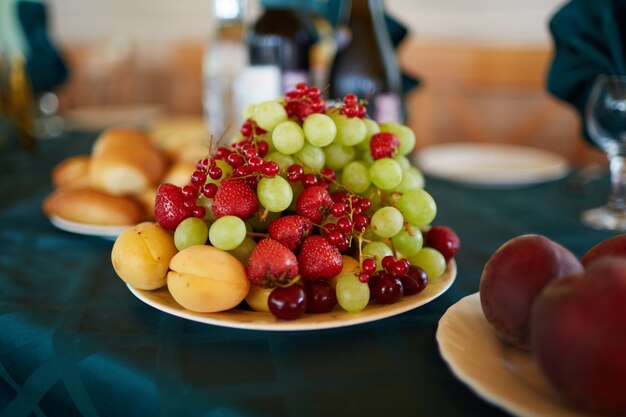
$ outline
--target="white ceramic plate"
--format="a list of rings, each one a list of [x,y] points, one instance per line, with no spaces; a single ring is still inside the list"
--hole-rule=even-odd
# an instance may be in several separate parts
[[[416,295],[403,297],[399,302],[389,305],[383,305],[372,303],[359,313],[348,313],[338,307],[329,313],[317,314],[307,314],[303,317],[292,321],[284,321],[278,320],[271,314],[238,309],[232,309],[227,311],[214,313],[197,313],[186,310],[173,299],[166,288],[153,291],[138,290],[129,285],[130,291],[143,302],[159,310],[185,319],[218,326],[252,330],[287,331],[300,331],[326,329],[349,326],[379,320],[400,314],[423,305],[433,300],[445,292],[451,286],[455,279],[457,270],[455,261],[451,260],[444,274],[433,282],[429,282],[426,288],[420,293]]]
[[[53,215],[48,218],[52,224],[59,229],[73,233],[98,237],[110,240],[114,240],[125,230],[133,225],[109,226],[95,225],[80,223],[64,219],[57,216]]]
[[[565,158],[555,153],[541,149],[514,145],[486,143],[449,143],[445,144],[428,146],[421,149],[415,157],[415,163],[426,175],[475,186],[488,187],[516,187],[529,185],[561,178],[567,174],[569,167]]]
[[[484,317],[478,292],[462,299],[447,310],[440,320],[436,335],[441,354],[455,375],[483,398],[515,415],[522,417],[583,417],[588,415],[573,409],[565,403],[549,385],[537,367],[529,352],[517,349],[499,340]]]

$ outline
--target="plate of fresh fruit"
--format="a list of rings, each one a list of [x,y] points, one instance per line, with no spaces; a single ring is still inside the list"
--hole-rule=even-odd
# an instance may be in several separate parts
[[[434,222],[438,210],[434,198],[424,189],[424,175],[407,160],[415,144],[415,136],[409,127],[396,123],[380,124],[368,118],[364,101],[351,94],[328,107],[317,88],[300,84],[281,98],[248,107],[239,133],[226,144],[210,142],[206,158],[198,161],[187,185],[161,184],[157,190],[154,209],[155,222],[145,222],[125,230],[115,241],[111,255],[113,268],[135,296],[152,307],[187,319],[223,326],[264,330],[306,330],[351,325],[377,320],[414,309],[438,297],[452,285],[456,276],[455,255],[461,243],[452,228]]]
[[[516,237],[501,246],[488,260],[481,276],[479,292],[466,297],[450,307],[440,320],[436,336],[442,356],[454,374],[485,399],[518,416],[579,417],[597,415],[626,416],[626,398],[623,394],[626,380],[626,233],[595,244],[580,260],[566,248],[544,236],[529,234]]]

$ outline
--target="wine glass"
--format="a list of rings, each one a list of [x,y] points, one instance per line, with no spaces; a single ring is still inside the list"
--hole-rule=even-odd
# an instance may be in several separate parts
[[[595,81],[585,111],[585,116],[590,137],[593,142],[607,154],[609,161],[611,193],[606,204],[600,207],[587,210],[582,213],[582,222],[592,228],[611,231],[626,231],[626,76],[611,76],[601,75]]]

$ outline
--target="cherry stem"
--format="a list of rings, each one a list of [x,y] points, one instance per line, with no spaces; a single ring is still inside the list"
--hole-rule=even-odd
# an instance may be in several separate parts
[[[269,237],[269,235],[265,233],[251,232],[246,232],[246,236],[253,237],[260,237],[265,238]]]

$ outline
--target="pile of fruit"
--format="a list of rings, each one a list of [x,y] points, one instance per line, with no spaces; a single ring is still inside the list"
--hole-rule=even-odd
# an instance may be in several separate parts
[[[150,290],[166,285],[176,301],[189,310],[207,312],[229,309],[245,300],[256,311],[269,311],[280,319],[295,319],[306,313],[322,313],[340,307],[349,312],[359,312],[371,302],[389,304],[422,291],[429,281],[441,276],[460,245],[458,237],[448,226],[431,226],[437,211],[435,201],[424,188],[424,179],[419,170],[411,165],[407,157],[415,145],[415,134],[407,127],[396,123],[380,124],[366,117],[365,101],[349,94],[332,107],[326,104],[317,88],[300,84],[279,100],[263,102],[247,109],[239,134],[227,145],[211,143],[209,157],[200,160],[187,185],[181,187],[165,183],[158,187],[155,203],[155,223],[139,225],[126,231],[117,239],[112,252],[113,264],[120,278],[137,288]],[[148,268],[139,261],[138,251],[147,256]],[[143,275],[148,270],[155,273],[148,279]]]
[[[480,284],[480,299],[485,316],[497,335],[504,341],[519,348],[530,350],[539,368],[548,381],[567,399],[586,411],[612,415],[626,415],[626,397],[623,392],[626,387],[626,233],[608,239],[591,248],[580,260],[566,248],[543,236],[537,235],[522,235],[508,241],[493,254],[485,265]]]

